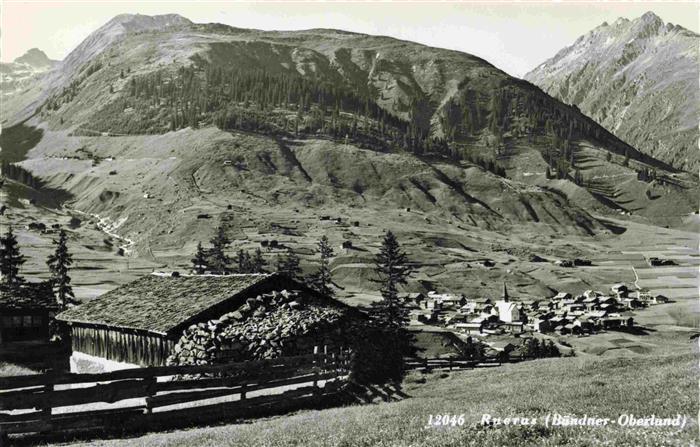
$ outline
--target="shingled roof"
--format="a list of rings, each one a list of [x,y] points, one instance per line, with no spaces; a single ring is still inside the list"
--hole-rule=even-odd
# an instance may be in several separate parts
[[[184,275],[178,276],[148,275],[106,293],[97,298],[58,314],[57,319],[67,322],[147,331],[165,335],[181,329],[202,315],[218,311],[222,306],[229,309],[243,304],[248,297],[254,297],[264,288],[279,290],[299,290],[305,287],[279,274],[242,274],[238,275]]]
[[[44,309],[55,310],[60,309],[56,301],[50,284],[46,282],[40,283],[25,283],[18,287],[11,287],[4,285],[0,286],[0,309],[17,310],[35,310]]]

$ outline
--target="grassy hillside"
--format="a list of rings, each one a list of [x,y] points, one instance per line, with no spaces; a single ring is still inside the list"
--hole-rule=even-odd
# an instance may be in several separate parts
[[[402,401],[305,412],[248,423],[152,434],[129,439],[93,442],[89,445],[112,446],[223,446],[244,445],[267,446],[480,446],[587,446],[610,445],[624,447],[693,445],[697,439],[697,392],[698,370],[694,355],[689,353],[659,357],[577,359],[573,358],[539,360],[489,369],[423,375],[415,372],[406,380],[404,390],[410,397]],[[581,416],[585,414],[616,420],[621,414],[672,416],[679,414],[689,416],[685,429],[663,428],[634,428],[611,425],[604,427],[545,427],[539,424],[531,427],[503,426],[488,428],[479,425],[482,416],[543,418],[549,413]],[[430,414],[464,414],[466,423],[461,427],[425,428]]]
[[[452,212],[492,221],[499,217],[474,205],[488,201],[473,194],[467,176],[481,183],[483,170],[518,182],[507,186],[488,178],[487,196],[492,199],[496,190],[510,190],[524,194],[517,218],[560,225],[532,202],[549,209],[559,206],[551,197],[533,201],[519,182],[551,189],[561,196],[595,211],[636,213],[663,225],[672,225],[695,209],[698,182],[625,144],[575,108],[555,100],[531,84],[508,76],[487,62],[470,55],[389,38],[329,30],[274,32],[236,29],[220,25],[196,25],[184,20],[165,20],[177,25],[158,29],[144,16],[120,16],[96,31],[71,54],[57,75],[44,79],[44,92],[50,92],[32,122],[47,130],[68,136],[58,141],[47,133],[45,139],[64,151],[63,156],[76,157],[95,151],[86,145],[112,146],[99,140],[119,138],[117,145],[148,151],[155,147],[161,156],[168,148],[177,152],[184,132],[191,152],[183,155],[192,171],[208,169],[202,164],[214,149],[207,139],[215,134],[212,128],[276,138],[281,147],[264,140],[255,143],[273,147],[264,154],[243,144],[234,156],[255,155],[269,177],[275,170],[309,180],[295,147],[319,146],[308,139],[332,141],[321,148],[327,154],[340,153],[331,164],[358,154],[347,146],[382,154],[401,154],[393,163],[371,163],[378,179],[394,179],[390,169],[408,170],[417,165],[433,171],[428,179],[415,179],[405,187],[420,190],[416,195]],[[333,199],[374,201],[372,195],[363,196],[367,179],[357,177],[326,185],[343,191]],[[340,179],[347,164],[320,172],[325,180]],[[156,180],[152,174],[135,180],[135,188],[149,189]],[[436,180],[451,198],[445,205],[432,189]],[[309,205],[330,200],[313,190],[307,195]],[[52,164],[53,172],[73,173],[75,168]],[[105,200],[112,201],[112,191],[89,191]],[[257,189],[248,178],[240,181],[245,189]],[[404,193],[392,194],[405,207]],[[106,138],[103,134],[140,136]],[[466,165],[484,169],[459,171]],[[564,218],[561,226],[570,225],[572,218]],[[90,208],[100,206],[93,196]]]

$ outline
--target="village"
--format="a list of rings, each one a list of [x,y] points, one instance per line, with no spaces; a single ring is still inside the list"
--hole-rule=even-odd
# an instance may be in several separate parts
[[[622,330],[633,331],[636,326],[630,312],[654,305],[668,303],[669,299],[661,294],[653,295],[643,289],[632,291],[624,284],[614,284],[608,294],[600,291],[589,290],[574,296],[570,293],[560,292],[552,297],[528,302],[514,301],[509,295],[505,282],[500,300],[493,300],[489,297],[468,299],[465,295],[441,294],[434,291],[410,294],[408,298],[412,307],[413,325],[439,326],[451,330],[460,335],[475,336],[487,342],[490,337],[504,335],[553,334],[563,336],[588,336],[604,330]]]

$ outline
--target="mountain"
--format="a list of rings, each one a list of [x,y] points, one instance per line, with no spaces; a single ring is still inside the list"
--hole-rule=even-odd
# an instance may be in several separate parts
[[[176,14],[170,14],[151,16],[136,14],[122,14],[115,17],[92,33],[79,45],[59,64],[51,63],[56,66],[56,70],[52,70],[41,82],[29,82],[32,78],[28,78],[21,84],[15,84],[9,77],[2,91],[10,94],[5,99],[4,107],[0,111],[0,121],[5,125],[28,118],[46,100],[47,96],[70,83],[72,76],[90,60],[100,54],[103,50],[126,36],[163,29],[175,28],[193,24],[188,20]],[[44,53],[39,54],[33,49],[20,58],[23,62],[17,66],[22,67],[29,66],[24,61],[40,62],[45,57]],[[17,65],[17,59],[13,67]],[[13,119],[8,121],[9,116]]]
[[[10,96],[19,92],[23,89],[32,84],[36,79],[56,65],[57,61],[50,60],[43,51],[36,48],[32,48],[23,55],[17,58],[11,63],[0,63],[0,95],[5,99]]]
[[[556,98],[574,105],[619,137],[639,149],[676,167],[696,172],[700,166],[698,120],[700,116],[700,92],[697,85],[700,74],[698,47],[700,40],[698,35],[680,26],[667,23],[650,11],[635,20],[619,19],[612,24],[604,23],[581,37],[527,74],[525,78]]]
[[[36,48],[32,48],[23,55],[15,59],[14,62],[16,64],[22,64],[27,65],[37,70],[45,70],[49,68],[54,65],[57,61],[50,60],[46,54],[41,50]]]
[[[345,251],[334,260],[333,275],[346,290],[363,290],[371,274],[372,252],[385,228],[393,230],[422,266],[414,280],[429,291],[435,282],[486,290],[498,283],[502,271],[484,271],[468,265],[487,255],[507,265],[521,255],[570,237],[596,237],[621,230],[605,217],[626,215],[655,224],[676,225],[696,208],[697,182],[689,176],[621,141],[575,107],[560,102],[529,82],[513,78],[485,61],[471,55],[390,38],[324,29],[297,31],[259,31],[214,24],[196,24],[171,16],[119,16],[94,32],[57,67],[19,98],[4,118],[10,127],[0,135],[0,157],[14,165],[6,171],[30,186],[69,193],[65,207],[89,219],[143,257],[174,265],[186,265],[198,241],[207,241],[217,225],[223,225],[236,246],[252,249],[273,240],[311,258],[319,236],[326,233],[334,245],[348,240],[361,249]],[[514,271],[512,281],[536,296],[548,291],[541,278]],[[573,257],[585,249],[571,244],[542,253]]]

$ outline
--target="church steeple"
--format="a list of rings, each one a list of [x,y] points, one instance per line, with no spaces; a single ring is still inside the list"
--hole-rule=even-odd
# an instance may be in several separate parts
[[[503,285],[502,300],[506,302],[510,301],[509,300],[509,297],[505,281],[504,281]]]

